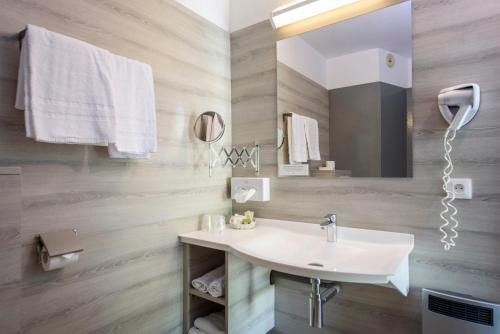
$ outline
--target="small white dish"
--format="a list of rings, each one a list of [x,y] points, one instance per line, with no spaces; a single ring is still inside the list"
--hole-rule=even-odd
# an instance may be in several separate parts
[[[238,229],[245,230],[254,229],[256,225],[255,219],[252,223],[248,224],[243,224],[242,222],[245,217],[246,216],[236,215],[231,217],[229,224],[233,229]]]

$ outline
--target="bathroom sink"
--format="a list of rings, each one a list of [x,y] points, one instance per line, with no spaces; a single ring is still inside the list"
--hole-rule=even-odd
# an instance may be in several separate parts
[[[368,283],[373,284],[387,284],[399,290],[403,295],[407,295],[409,287],[408,256],[414,245],[414,236],[409,234],[343,227],[338,226],[338,241],[334,243],[326,242],[326,233],[316,224],[310,224],[295,222],[266,219],[257,219],[257,227],[253,230],[246,231],[227,229],[222,234],[216,234],[200,231],[190,232],[179,236],[182,242],[228,251],[245,260],[274,270],[300,276],[340,282]]]

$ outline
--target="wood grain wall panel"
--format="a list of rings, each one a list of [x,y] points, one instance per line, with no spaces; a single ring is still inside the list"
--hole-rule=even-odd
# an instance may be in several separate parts
[[[21,177],[19,168],[11,167],[0,167],[0,333],[18,333],[20,330],[21,319],[20,314],[20,306],[22,270],[21,263],[22,254],[21,237]]]
[[[275,150],[276,138],[276,103],[277,77],[276,68],[277,64],[276,57],[276,48],[274,34],[268,22],[264,22],[231,34],[231,92],[232,110],[237,109],[232,114],[233,127],[237,126],[238,130],[231,133],[233,142],[239,144],[252,143],[257,139],[261,145],[261,150],[262,157],[267,157],[261,162],[264,170],[269,163],[276,163],[276,154]],[[241,170],[241,173],[252,173],[248,170]]]
[[[226,270],[228,283],[226,300],[228,306],[226,314],[228,323],[228,333],[247,334],[267,333],[275,324],[275,287],[270,284],[270,269],[254,265],[243,260],[231,254],[226,253],[227,260],[226,262],[227,266]]]
[[[19,257],[5,272],[12,277],[4,284],[4,268],[0,277],[0,311],[4,310],[3,300],[18,305],[18,322],[0,317],[0,333],[182,333],[182,250],[178,243],[177,234],[197,229],[200,216],[205,213],[231,213],[231,203],[226,194],[231,168],[216,169],[212,178],[208,178],[208,153],[206,145],[198,142],[192,135],[192,127],[198,114],[207,110],[215,110],[224,117],[227,132],[222,141],[227,145],[231,144],[230,44],[229,34],[173,1],[134,0],[22,1],[7,0],[0,3],[0,166],[19,166],[22,171],[22,184],[19,176],[19,221],[17,227],[4,233],[4,217],[9,214],[4,207],[4,176],[0,175],[0,215],[2,222],[0,238],[11,235]],[[158,151],[149,161],[110,160],[105,148],[100,147],[38,143],[25,137],[23,113],[13,108],[16,86],[19,50],[15,35],[28,23],[36,24],[109,50],[114,53],[150,64],[153,69],[157,107]],[[77,227],[83,240],[85,250],[78,263],[61,271],[43,273],[34,259],[33,237],[40,233]],[[5,262],[10,253],[0,246],[0,264]]]
[[[483,1],[480,6],[471,6],[471,2],[466,0],[447,1],[413,0],[413,102],[414,122],[413,145],[414,177],[410,179],[372,179],[276,178],[276,147],[268,144],[263,153],[263,176],[271,177],[271,202],[255,202],[232,206],[235,213],[251,209],[260,217],[286,219],[317,223],[326,212],[338,213],[339,225],[409,233],[415,234],[415,249],[410,258],[410,275],[411,291],[409,297],[400,296],[393,290],[373,286],[351,285],[337,298],[329,302],[325,316],[328,329],[315,331],[308,328],[305,320],[306,299],[298,297],[296,291],[278,286],[276,292],[277,299],[276,332],[286,333],[418,333],[420,324],[420,289],[424,287],[455,291],[500,303],[500,199],[500,115],[497,110],[500,99],[500,78],[497,74],[500,63],[500,40],[496,37],[500,26],[500,2],[493,0]],[[231,33],[232,48],[232,71],[240,75],[232,81],[233,119],[245,119],[250,113],[253,119],[260,119],[259,127],[253,132],[241,122],[233,126],[233,143],[244,143],[259,139],[273,144],[276,139],[274,123],[270,115],[276,114],[276,98],[269,67],[274,62],[276,37],[268,21]],[[440,89],[465,82],[476,82],[482,86],[482,100],[479,112],[473,121],[457,135],[452,155],[456,166],[455,177],[472,177],[474,184],[474,198],[469,201],[455,201],[460,210],[460,225],[457,246],[450,252],[442,251],[439,232],[442,190],[440,177],[444,166],[442,140],[447,125],[438,112],[436,98]],[[234,175],[250,175],[247,171],[234,170]],[[246,101],[245,107],[240,107],[237,101]],[[256,80],[265,76],[267,80]]]

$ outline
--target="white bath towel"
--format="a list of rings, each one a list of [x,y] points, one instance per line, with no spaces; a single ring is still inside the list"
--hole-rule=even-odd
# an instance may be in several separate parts
[[[213,120],[211,130],[211,140],[213,140],[217,139],[220,135],[223,128],[222,120],[220,119],[219,115],[215,113],[213,117]]]
[[[192,286],[196,289],[204,293],[208,293],[208,286],[215,280],[220,277],[224,276],[225,272],[225,270],[224,265],[221,266],[211,271],[200,277],[196,278],[192,280]]]
[[[224,295],[225,285],[225,280],[224,273],[223,275],[217,278],[210,283],[207,290],[210,295],[214,297],[221,297]]]
[[[305,121],[305,133],[307,142],[308,152],[308,156],[309,160],[321,160],[319,142],[319,131],[318,124],[317,120],[309,117],[304,117]]]
[[[113,103],[111,54],[107,51],[78,40],[29,24],[22,45],[15,107],[25,111],[26,136],[42,142],[77,144],[107,145],[115,123],[115,111]]]
[[[194,323],[195,327],[204,332],[208,334],[225,334],[225,325],[224,316],[222,312],[216,312],[218,313],[213,313],[205,317],[200,317],[195,319]]]
[[[205,140],[208,142],[212,141],[212,133],[213,117],[210,115],[207,114],[202,116],[203,129],[204,133]]]
[[[113,84],[112,88],[113,92],[114,106],[116,113],[115,118],[114,139],[109,146],[109,153],[112,158],[130,158],[134,159],[149,158],[150,154],[157,151],[155,101],[152,69],[149,65],[136,61],[115,55],[112,57],[113,65]]]
[[[189,329],[188,334],[208,334],[204,332],[193,326]]]
[[[289,160],[290,164],[306,162],[308,157],[307,150],[307,146],[305,128],[305,118],[302,116],[292,112],[292,116],[288,118],[287,126],[288,140],[288,144]]]
[[[151,153],[156,151],[156,135],[153,81],[151,68],[147,65],[112,54],[105,50],[75,39],[29,24],[22,45],[16,100],[16,108],[25,110],[26,136],[38,141],[54,143],[99,145],[108,146],[111,157],[146,158]]]

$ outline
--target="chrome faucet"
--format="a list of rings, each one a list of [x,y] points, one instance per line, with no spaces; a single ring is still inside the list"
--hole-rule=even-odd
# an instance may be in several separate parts
[[[330,213],[332,214],[328,214],[324,217],[324,221],[319,225],[323,228],[321,229],[326,229],[327,233],[327,241],[330,242],[337,242],[337,218],[336,214]]]

